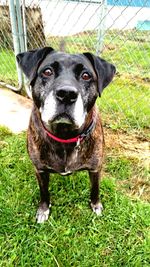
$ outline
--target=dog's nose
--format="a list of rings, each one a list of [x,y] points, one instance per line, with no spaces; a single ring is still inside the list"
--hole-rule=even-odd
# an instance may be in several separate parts
[[[73,87],[62,87],[64,88],[60,88],[56,90],[56,96],[57,100],[58,100],[63,103],[67,104],[71,104],[75,102],[76,102],[78,95],[77,89]]]

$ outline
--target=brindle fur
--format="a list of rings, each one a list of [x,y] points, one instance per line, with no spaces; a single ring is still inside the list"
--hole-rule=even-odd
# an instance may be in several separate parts
[[[98,95],[101,95],[102,90],[110,83],[115,72],[115,67],[103,60],[89,53],[80,56],[74,57],[72,62],[68,54],[63,54],[54,53],[52,48],[45,48],[25,53],[19,54],[17,58],[22,69],[30,81],[32,87],[33,101],[34,102],[27,135],[27,145],[29,155],[35,167],[37,180],[39,184],[41,200],[37,214],[37,218],[38,222],[43,222],[48,219],[50,201],[50,197],[48,189],[49,181],[49,174],[54,172],[64,175],[72,173],[76,171],[88,170],[91,183],[91,192],[90,196],[91,206],[94,212],[100,215],[102,208],[99,198],[99,188],[100,174],[103,160],[104,140],[103,130],[100,115],[98,109],[96,108],[95,101]],[[40,80],[37,73],[41,63],[44,64],[42,59],[46,58],[49,63],[51,51],[53,56],[53,58],[59,60],[59,55],[63,58],[64,56],[64,67],[66,63],[66,69],[77,61],[82,62],[88,66],[95,77],[92,84],[85,82],[86,86],[86,89],[83,88],[83,81],[79,82],[79,86],[85,106],[87,110],[87,114],[84,123],[80,129],[73,128],[72,124],[68,125],[57,125],[55,132],[58,137],[66,139],[72,138],[82,132],[82,130],[87,128],[93,117],[95,121],[95,125],[92,131],[81,141],[80,146],[76,147],[77,143],[71,143],[67,144],[58,142],[49,137],[44,129],[40,111],[40,101],[43,101],[41,90],[45,90],[44,95],[50,87]],[[62,77],[60,76],[59,84],[56,80],[57,87],[60,84],[64,84],[64,80],[65,70]],[[71,78],[67,78],[76,83],[75,77]]]
[[[99,203],[99,185],[101,166],[102,168],[104,145],[104,138],[100,115],[97,109],[94,110],[96,118],[96,124],[95,128],[90,135],[81,142],[79,150],[75,148],[76,144],[66,144],[58,143],[48,137],[46,133],[43,128],[38,109],[34,105],[33,109],[28,130],[27,141],[28,139],[28,151],[31,159],[36,168],[36,174],[39,184],[40,189],[41,201],[40,206],[46,210],[48,209],[50,202],[49,194],[48,189],[49,178],[49,174],[54,172],[63,173],[71,172],[82,170],[88,170],[91,182],[91,203],[95,204]]]

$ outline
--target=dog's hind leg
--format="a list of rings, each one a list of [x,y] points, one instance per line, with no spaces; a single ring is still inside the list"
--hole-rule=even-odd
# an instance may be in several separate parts
[[[100,201],[99,196],[99,186],[100,176],[100,172],[95,172],[89,171],[89,173],[91,184],[91,193],[90,197],[91,202],[90,204],[93,211],[95,213],[98,215],[101,215],[103,208],[103,207]]]
[[[47,220],[48,220],[49,215],[50,211],[49,209],[50,205],[50,198],[48,190],[49,180],[49,173],[45,171],[36,171],[36,176],[39,184],[40,190],[40,196],[41,198],[38,210],[36,215],[37,223],[42,223]]]

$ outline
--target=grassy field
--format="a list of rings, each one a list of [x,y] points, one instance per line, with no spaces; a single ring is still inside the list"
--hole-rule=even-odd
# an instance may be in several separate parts
[[[26,148],[25,134],[15,135],[1,127],[0,136],[0,209],[1,213],[0,220],[0,242],[1,246],[0,257],[0,266],[4,267],[13,266],[41,266],[45,267],[62,266],[100,267],[98,266],[117,267],[149,267],[149,238],[148,231],[150,224],[149,188],[148,171],[137,159],[132,158],[132,160],[127,157],[118,154],[117,149],[112,151],[108,150],[103,172],[103,177],[101,185],[101,197],[104,208],[103,216],[99,217],[93,214],[89,207],[89,180],[86,172],[82,172],[66,177],[62,177],[58,175],[52,175],[50,187],[52,202],[52,213],[49,219],[45,224],[37,225],[35,221],[35,215],[39,197],[39,191],[34,174],[33,167],[27,155]]]
[[[35,177],[33,167],[28,157],[26,149],[26,134],[14,135],[4,128],[0,127],[0,223],[0,267],[32,267],[56,267],[148,267],[150,263],[150,237],[149,233],[150,225],[150,187],[148,161],[148,145],[150,116],[148,102],[150,97],[148,69],[149,69],[148,59],[150,55],[149,36],[146,32],[120,32],[112,31],[105,35],[105,44],[102,55],[106,59],[114,63],[117,67],[117,74],[112,84],[104,92],[101,99],[98,99],[97,103],[102,114],[106,140],[106,155],[101,186],[101,198],[104,208],[103,216],[98,217],[92,213],[89,207],[89,180],[86,172],[82,172],[66,177],[62,177],[58,175],[52,175],[50,187],[52,202],[52,212],[50,218],[45,224],[37,225],[35,221],[35,216],[39,198],[39,190]],[[69,52],[95,51],[94,43],[97,37],[95,33],[84,33],[80,36],[65,37],[65,49]],[[13,54],[3,50],[0,54],[0,80],[17,85],[17,79]],[[50,38],[47,44],[59,49],[61,38]]]

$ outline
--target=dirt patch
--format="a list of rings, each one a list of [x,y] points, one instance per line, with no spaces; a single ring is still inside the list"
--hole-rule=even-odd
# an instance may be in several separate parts
[[[150,142],[147,140],[140,140],[138,136],[134,135],[135,134],[130,135],[126,133],[120,132],[113,132],[112,130],[108,129],[104,129],[105,137],[105,142],[108,153],[113,153],[112,151],[113,149],[117,150],[117,154],[123,155],[129,158],[134,158],[138,160],[147,168],[149,168],[150,164]]]
[[[140,200],[150,202],[150,179],[149,175],[150,165],[150,142],[147,140],[143,140],[138,137],[140,136],[133,135],[129,135],[126,133],[118,132],[114,132],[109,129],[104,129],[105,135],[106,155],[112,157],[125,157],[132,161],[133,165],[132,175],[129,179],[123,180],[117,180],[116,182],[118,190],[122,191],[132,199]]]
[[[145,179],[142,177],[132,177],[132,179],[130,180],[121,181],[117,181],[117,185],[118,189],[122,191],[131,198],[134,199],[142,200],[143,201],[150,202],[150,182],[147,176],[147,179]]]
[[[4,126],[8,128],[14,133],[19,133],[27,129],[29,122],[30,115],[32,106],[32,102],[31,100],[19,95],[15,93],[10,90],[4,89],[0,89],[0,115],[1,113],[0,120],[0,125]]]

